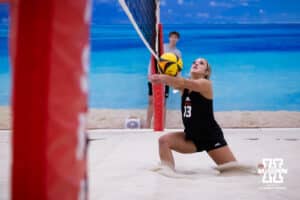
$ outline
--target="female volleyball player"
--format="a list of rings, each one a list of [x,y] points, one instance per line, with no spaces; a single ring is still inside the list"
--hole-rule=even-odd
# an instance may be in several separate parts
[[[210,80],[211,70],[210,66],[205,59],[199,58],[194,61],[190,70],[190,79],[185,79],[181,77],[173,77],[161,74],[160,75],[156,74],[151,76],[150,79],[153,84],[162,83],[173,87],[181,91],[182,97],[181,108],[183,124],[184,124],[184,131],[180,132],[175,132],[164,135],[159,138],[159,152],[161,163],[168,166],[174,170],[175,166],[174,159],[171,150],[174,150],[181,153],[192,153],[206,151],[218,166],[229,162],[236,161],[236,159],[230,149],[223,135],[222,130],[214,118],[213,109],[213,98],[212,81]]]

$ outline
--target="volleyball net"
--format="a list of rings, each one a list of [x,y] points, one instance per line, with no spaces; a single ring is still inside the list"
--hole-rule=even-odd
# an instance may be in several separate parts
[[[159,57],[163,52],[163,41],[162,26],[160,23],[160,9],[159,0],[118,0],[121,6],[128,17],[131,23],[136,31],[138,35],[152,55],[151,60],[151,64],[152,68],[151,70],[152,74],[157,73],[160,71],[157,65],[157,61]],[[164,94],[164,88],[162,84],[156,84],[152,85],[153,89],[154,115],[154,120],[153,127],[155,131],[162,131],[164,128]]]
[[[152,55],[157,58],[158,50],[158,29],[157,25],[159,22],[159,8],[157,0],[118,0],[121,6],[128,17],[139,36]]]

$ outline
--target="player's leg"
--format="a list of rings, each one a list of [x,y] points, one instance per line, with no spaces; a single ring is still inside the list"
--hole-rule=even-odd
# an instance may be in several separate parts
[[[175,165],[174,159],[172,154],[172,150],[174,150],[181,153],[194,153],[198,150],[197,149],[195,145],[192,141],[189,141],[185,140],[185,136],[184,132],[176,132],[172,133],[169,133],[160,137],[159,140],[159,153],[161,161],[161,163],[167,165],[173,169],[174,169]]]
[[[228,145],[222,147],[212,150],[211,150],[207,152],[211,158],[212,158],[217,165],[225,164],[226,163],[236,161],[236,159]]]
[[[148,84],[148,103],[147,114],[145,128],[151,128],[151,124],[153,115],[153,100],[152,89],[152,85],[149,81]]]
[[[209,156],[213,159],[218,166],[214,168],[221,172],[231,171],[232,172],[240,172],[253,174],[257,174],[259,169],[260,169],[264,168],[263,164],[259,162],[257,163],[241,163],[237,161],[229,147],[226,145],[227,146],[220,147],[220,148],[209,151],[208,152]]]

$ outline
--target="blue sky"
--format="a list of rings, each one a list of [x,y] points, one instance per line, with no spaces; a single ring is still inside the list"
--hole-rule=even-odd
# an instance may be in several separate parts
[[[183,23],[300,23],[300,0],[161,0],[161,16],[162,22],[166,24]],[[108,24],[117,24],[130,23],[116,0],[93,0],[93,22],[99,24],[103,23]],[[7,22],[7,6],[4,4],[0,5],[0,22]]]
[[[161,0],[161,19],[163,23],[171,24],[178,23],[300,23],[300,0]],[[128,23],[128,21],[117,2],[117,0],[94,0],[94,20],[101,23]],[[101,18],[100,12],[109,17]]]

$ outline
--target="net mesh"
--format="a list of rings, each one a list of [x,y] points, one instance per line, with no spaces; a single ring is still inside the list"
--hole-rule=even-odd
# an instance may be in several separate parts
[[[157,8],[157,0],[119,0],[120,3],[125,12],[128,16],[138,33],[141,38],[145,44],[151,52],[153,54],[157,55],[156,45],[157,43],[157,18],[156,14]]]
[[[162,26],[158,24],[160,20],[159,17],[159,0],[119,0],[120,4],[140,37],[153,56],[151,58],[152,66],[151,64],[152,73],[161,73],[158,66],[158,62],[159,58],[158,55],[163,52],[162,47]],[[164,88],[163,84],[153,84],[152,87],[153,87],[154,111],[154,130],[159,131],[163,131],[164,119],[164,111],[163,113],[165,103],[164,102]]]

